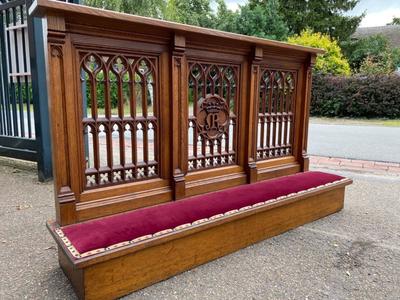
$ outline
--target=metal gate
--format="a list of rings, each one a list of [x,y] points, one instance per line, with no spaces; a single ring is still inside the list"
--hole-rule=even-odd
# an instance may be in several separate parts
[[[37,161],[39,180],[48,180],[52,176],[50,136],[48,121],[46,75],[42,23],[41,19],[31,18],[28,14],[28,9],[32,0],[0,0],[0,156],[4,156],[33,161]],[[69,0],[68,2],[79,2],[76,0]]]

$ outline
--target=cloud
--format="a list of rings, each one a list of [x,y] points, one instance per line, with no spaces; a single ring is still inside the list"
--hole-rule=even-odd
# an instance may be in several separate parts
[[[400,17],[400,8],[395,8],[397,9],[389,8],[391,9],[386,9],[381,11],[375,12],[371,12],[367,11],[366,15],[363,19],[359,27],[385,26],[386,24],[391,22],[394,16]]]

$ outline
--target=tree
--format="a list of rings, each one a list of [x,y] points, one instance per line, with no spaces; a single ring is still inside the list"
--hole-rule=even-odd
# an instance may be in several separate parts
[[[167,4],[165,0],[121,0],[121,6],[120,10],[127,13],[131,13],[139,15],[152,17],[157,18],[163,18]]]
[[[286,40],[289,31],[285,21],[283,19],[279,12],[279,0],[271,0],[265,5],[259,5],[251,6],[247,4],[239,7],[239,11],[235,12],[228,10],[224,0],[217,0],[218,8],[215,18],[214,28],[237,33],[265,38],[281,40]]]
[[[214,28],[220,30],[231,32],[238,32],[237,25],[238,18],[239,14],[239,12],[232,12],[234,11],[228,9],[225,0],[218,0],[216,1],[217,5],[217,11],[215,19]]]
[[[367,56],[362,62],[358,71],[360,74],[367,75],[389,74],[393,72],[393,61],[390,54],[385,55],[387,56],[385,60],[379,60],[371,56]]]
[[[279,0],[270,0],[264,5],[252,5],[248,4],[240,7],[240,13],[237,17],[236,27],[238,33],[265,38],[280,40],[286,40],[289,31],[286,23],[279,11]]]
[[[121,0],[84,0],[83,3],[85,5],[99,8],[103,9],[114,10],[119,11],[120,1]]]
[[[310,28],[315,32],[319,32],[327,34],[339,41],[343,41],[348,40],[351,35],[355,32],[364,15],[358,16],[348,16],[343,14],[353,9],[360,0],[280,0],[280,12],[286,21],[290,31],[294,34],[299,34],[305,29]],[[248,4],[252,7],[258,5],[267,5],[271,0],[250,0]]]
[[[159,18],[163,18],[166,7],[166,0],[84,0],[84,4],[95,7],[123,12],[133,14],[144,16]]]
[[[167,5],[166,14],[166,19],[173,21],[186,24],[194,25],[204,27],[212,27],[212,10],[210,4],[210,0],[169,0]]]
[[[316,60],[315,69],[319,72],[323,74],[340,75],[350,75],[350,67],[348,62],[342,53],[341,49],[336,40],[332,40],[327,34],[318,33],[314,33],[310,30],[303,30],[300,35],[296,35],[289,37],[288,42],[294,44],[319,48],[324,49],[326,52],[323,54],[318,56]]]
[[[400,25],[400,17],[393,17],[393,18],[392,22],[387,24],[388,25]]]
[[[355,73],[359,71],[364,63],[364,71],[369,66],[379,66],[383,69],[389,69],[393,72],[400,64],[400,49],[392,49],[387,38],[380,34],[378,34],[357,40],[348,42],[343,44],[344,53],[348,59],[351,67]],[[377,70],[380,68],[375,68],[373,69]],[[382,73],[387,73],[386,71]]]

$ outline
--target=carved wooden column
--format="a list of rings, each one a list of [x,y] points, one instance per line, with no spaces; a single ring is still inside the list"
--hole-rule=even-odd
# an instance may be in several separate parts
[[[71,155],[69,137],[73,133],[69,132],[68,123],[72,120],[68,120],[67,110],[69,109],[67,105],[67,97],[72,95],[70,85],[72,80],[71,73],[67,71],[71,66],[71,54],[67,44],[67,36],[65,30],[65,22],[63,16],[53,15],[47,16],[48,36],[48,82],[49,106],[52,142],[55,194],[55,201],[57,222],[61,225],[71,224],[76,222],[76,215],[75,211],[76,199],[72,187],[72,178],[78,174],[71,173],[74,171],[71,167]],[[66,85],[67,80],[70,83]]]
[[[257,181],[257,168],[256,164],[257,142],[257,135],[258,113],[259,82],[260,72],[260,67],[259,63],[262,61],[263,55],[263,48],[255,47],[254,51],[251,64],[250,81],[249,98],[248,113],[249,120],[248,145],[248,153],[247,157],[248,157],[247,169],[248,183],[253,183]]]
[[[303,101],[301,109],[302,113],[301,114],[302,118],[301,123],[301,132],[300,130],[301,136],[300,143],[301,147],[299,149],[300,153],[299,154],[302,172],[309,170],[309,159],[307,151],[308,137],[309,119],[309,115],[311,99],[312,76],[312,72],[316,59],[316,55],[312,54],[309,58],[304,69],[304,83]]]
[[[173,122],[172,129],[173,147],[172,156],[173,184],[174,200],[185,198],[185,175],[187,171],[187,125],[188,121],[187,92],[187,66],[185,53],[186,41],[185,37],[177,34],[175,34],[172,47],[172,124]]]

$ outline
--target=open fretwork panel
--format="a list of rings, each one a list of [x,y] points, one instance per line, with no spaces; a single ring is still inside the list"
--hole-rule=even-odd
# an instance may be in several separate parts
[[[308,169],[307,146],[308,112],[312,66],[319,50],[162,21],[70,5],[55,1],[37,0],[37,15],[46,16],[48,33],[48,73],[53,147],[57,216],[57,223],[64,225],[162,203],[265,179],[302,172]]]
[[[125,55],[114,53],[88,52],[79,52],[81,71],[81,93],[80,97],[83,101],[82,108],[82,123],[84,134],[86,169],[85,167],[86,188],[130,182],[157,177],[158,171],[157,130],[158,126],[157,111],[156,107],[158,102],[157,96],[157,58],[129,54]]]
[[[292,155],[293,151],[292,144],[293,144],[295,100],[296,72],[292,71],[275,70],[267,68],[263,68],[260,78],[258,117],[257,140],[257,160],[269,159]]]
[[[188,147],[188,167],[190,171],[227,165],[231,165],[236,163],[237,142],[237,114],[239,82],[239,66],[232,65],[194,62],[189,62],[189,77],[188,81],[189,89],[188,93],[189,121],[188,138],[189,142]]]

